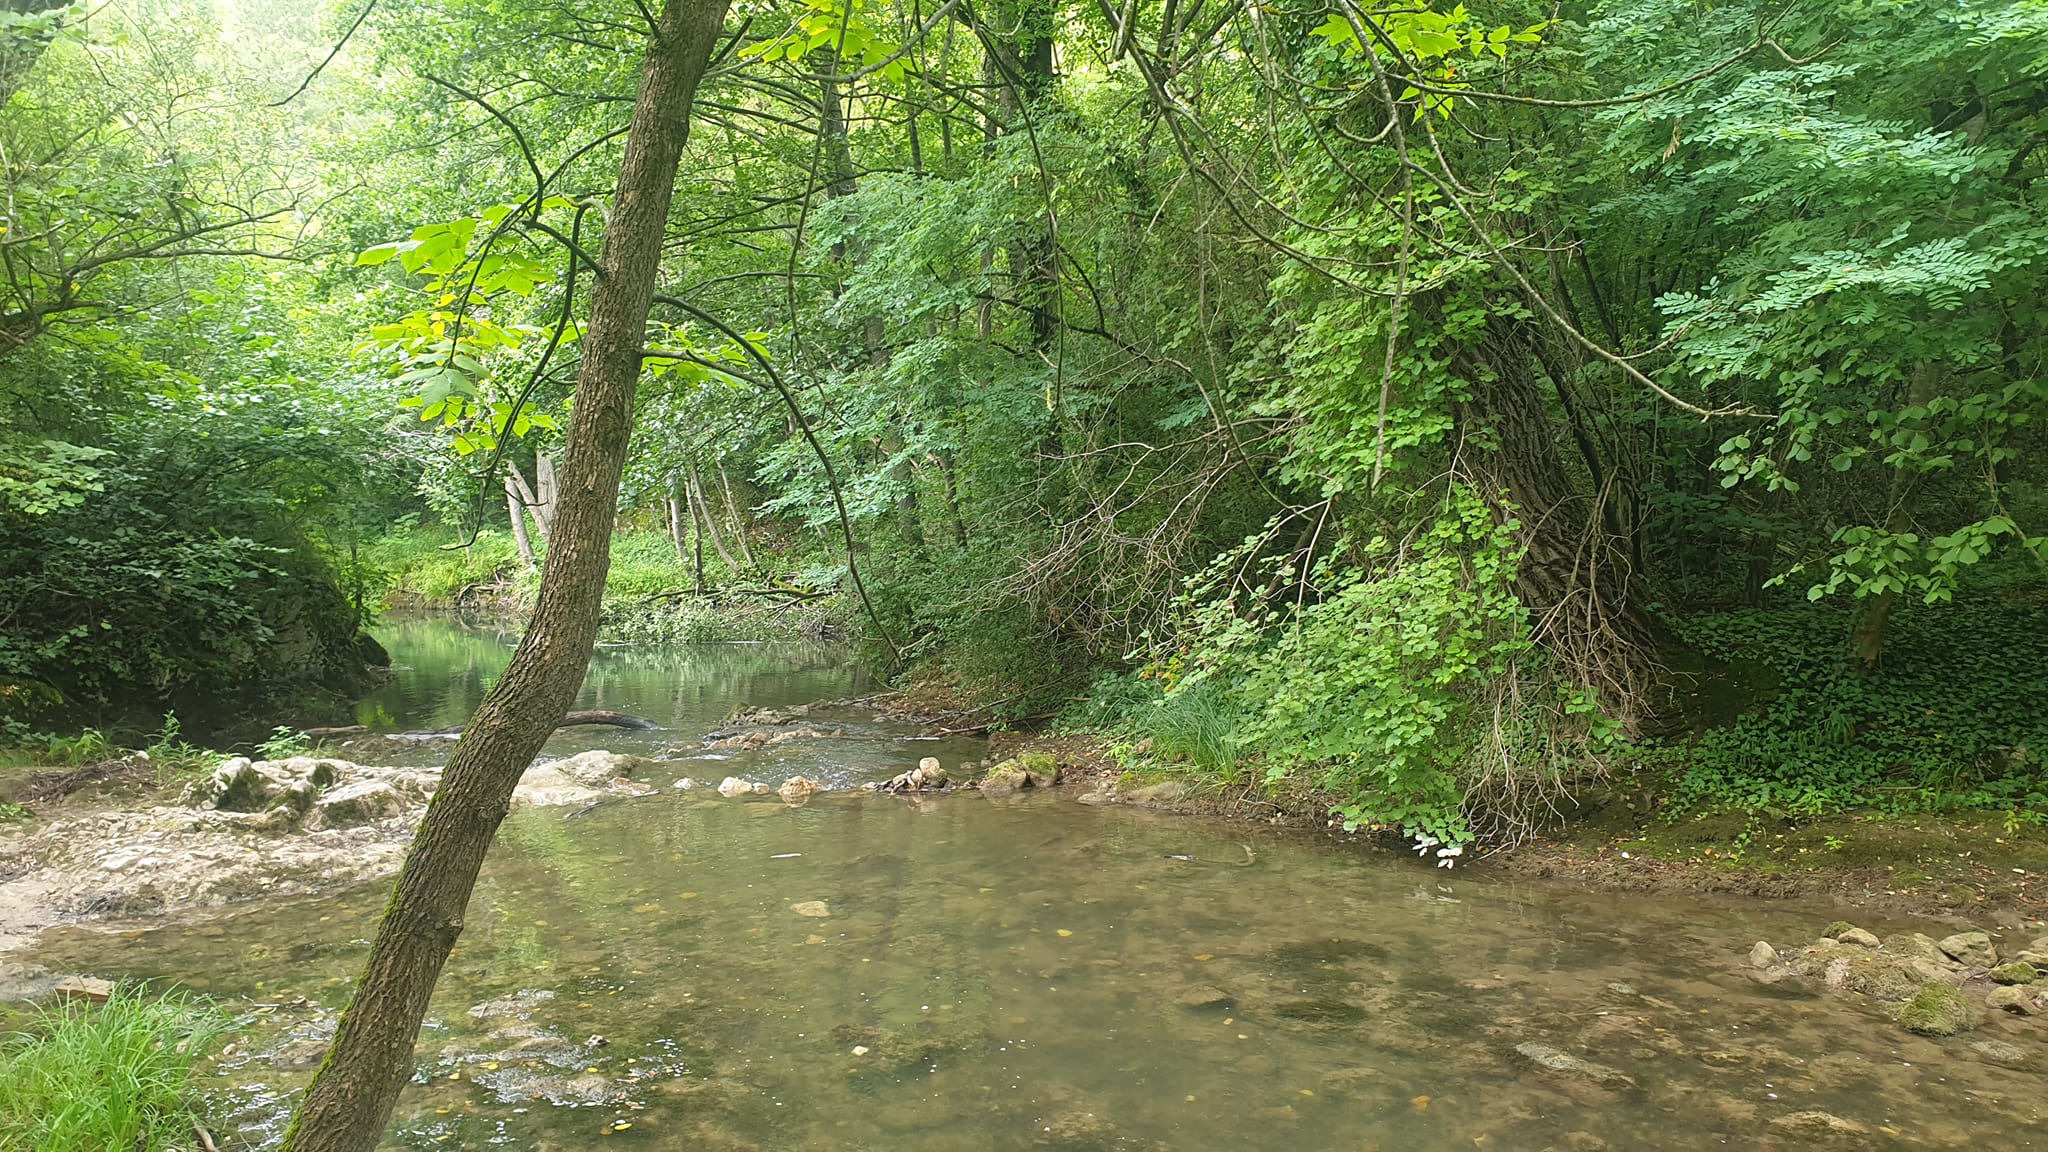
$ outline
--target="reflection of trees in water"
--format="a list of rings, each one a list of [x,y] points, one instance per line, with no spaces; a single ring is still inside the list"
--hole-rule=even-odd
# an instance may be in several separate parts
[[[600,647],[593,655],[581,699],[582,706],[642,712],[658,722],[721,716],[740,703],[761,705],[804,702],[854,692],[868,677],[849,663],[843,646],[796,641],[759,644],[716,644]],[[508,662],[519,632],[500,623],[452,615],[389,617],[376,631],[399,669],[389,681],[357,706],[357,721],[381,730],[451,726],[469,717]]]

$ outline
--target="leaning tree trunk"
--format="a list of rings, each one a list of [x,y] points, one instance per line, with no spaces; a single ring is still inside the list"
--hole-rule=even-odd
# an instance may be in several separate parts
[[[410,850],[354,999],[284,1141],[286,1152],[372,1152],[410,1075],[417,1032],[439,973],[459,934],[474,882],[518,780],[576,697],[594,644],[623,464],[629,440],[645,335],[680,155],[687,138],[692,101],[724,19],[726,0],[667,0],[647,53],[600,261],[604,273],[594,292],[561,475],[560,496],[533,618],[511,662],[456,747]]]
[[[1455,354],[1472,390],[1461,414],[1467,433],[1486,432],[1483,449],[1475,439],[1476,470],[1490,500],[1504,494],[1519,525],[1524,554],[1517,571],[1517,595],[1529,613],[1534,638],[1563,663],[1565,671],[1583,685],[1597,690],[1610,714],[1632,725],[1659,711],[1653,698],[1660,650],[1669,644],[1662,624],[1644,607],[1641,582],[1633,571],[1627,541],[1616,538],[1601,510],[1608,493],[1584,490],[1569,476],[1559,451],[1559,437],[1538,378],[1526,323],[1495,315],[1476,346]]]

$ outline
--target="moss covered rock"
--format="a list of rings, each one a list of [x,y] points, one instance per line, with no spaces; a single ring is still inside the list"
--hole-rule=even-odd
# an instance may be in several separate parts
[[[2001,965],[1990,970],[1986,975],[1992,980],[2000,984],[2011,985],[2031,984],[2039,978],[2038,970],[2030,963],[2016,961]]]
[[[1912,996],[1899,1005],[1896,1018],[1898,1023],[1909,1031],[1930,1036],[1945,1036],[1954,1035],[1974,1027],[1978,1022],[1978,1011],[1957,987],[1944,981],[1930,980],[1922,985]]]

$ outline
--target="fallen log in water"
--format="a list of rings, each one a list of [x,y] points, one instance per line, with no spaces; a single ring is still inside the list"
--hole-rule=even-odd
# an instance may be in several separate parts
[[[659,728],[658,724],[644,718],[609,710],[586,710],[568,712],[556,728],[563,728],[586,725],[602,725],[634,730],[653,730]],[[370,730],[365,724],[337,727],[308,728],[301,730],[303,736],[314,739],[342,736],[369,734]],[[435,730],[389,734],[396,738],[416,738],[440,736],[459,736],[464,730],[463,725]]]

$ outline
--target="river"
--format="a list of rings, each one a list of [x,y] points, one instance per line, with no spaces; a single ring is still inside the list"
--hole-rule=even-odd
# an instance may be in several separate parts
[[[413,1149],[882,1150],[1536,1150],[1862,1147],[2027,1148],[2043,1144],[2039,1027],[2001,1021],[1948,1041],[1911,1037],[1866,1004],[1749,978],[1741,958],[1756,940],[1809,941],[1829,914],[1761,903],[1630,897],[1500,881],[1306,837],[1075,801],[1067,789],[1015,797],[822,795],[803,807],[674,790],[581,813],[528,809],[509,819],[476,891],[460,945],[441,980],[387,1147]],[[215,1079],[243,1140],[273,1142],[362,961],[387,889],[381,884],[306,901],[128,928],[64,928],[46,934],[37,958],[49,966],[160,980],[220,997],[250,1023]],[[677,758],[676,775],[877,780],[936,753],[949,765],[977,755],[973,741],[934,743],[856,713],[833,722],[843,733],[694,766],[700,740],[734,708],[850,696],[868,687],[836,650],[776,644],[601,650],[579,705],[639,713],[666,726],[654,734],[583,728],[556,737],[550,755],[598,747]],[[362,715],[390,730],[459,723],[505,661],[505,637],[449,619],[394,622],[381,636],[402,668]],[[2024,1048],[2022,1068],[1992,1063],[1969,1045],[1993,1038]],[[1549,1053],[1584,1062],[1577,1070],[1541,1067]]]

